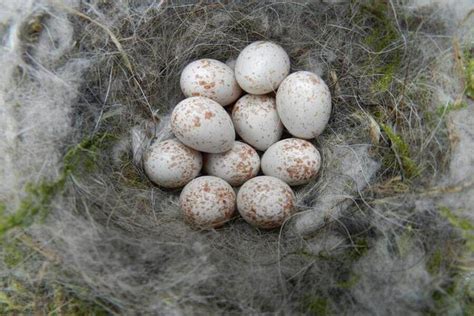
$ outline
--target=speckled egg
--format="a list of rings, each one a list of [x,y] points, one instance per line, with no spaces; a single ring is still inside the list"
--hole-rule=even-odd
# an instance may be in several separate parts
[[[316,137],[321,134],[328,122],[331,111],[331,97],[329,89],[323,80],[317,75],[313,73],[305,71],[299,71],[288,76],[281,84],[276,95],[276,101],[278,113],[283,124],[286,128],[293,136],[306,139],[310,139]]]
[[[190,97],[180,102],[174,109],[171,115],[171,127],[174,134],[178,139],[186,145],[199,151],[210,153],[221,153],[232,149],[235,138],[235,130],[230,116],[218,103],[208,98],[202,97]]]
[[[202,165],[202,157],[201,153],[184,145],[176,139],[171,139],[160,142],[154,142],[147,150],[144,155],[144,170],[151,181],[164,188],[178,188],[183,186],[196,177],[200,172]]]
[[[236,61],[235,68],[235,76],[238,83],[242,89],[249,93],[258,95],[276,91],[282,80],[290,73],[290,60],[288,55],[281,46],[271,42],[265,41],[257,41],[245,47],[240,53]]]
[[[230,219],[231,219],[235,211],[236,199],[235,193],[233,189],[228,183],[221,179],[213,176],[203,176],[190,181],[184,188],[180,196],[180,206],[186,222],[196,228],[206,229],[221,226]]]
[[[261,164],[262,168],[262,172],[266,175],[278,178],[290,185],[298,185],[305,184],[316,178],[320,168],[321,162],[321,157],[319,151],[309,142],[303,139],[289,138],[280,141],[272,145],[263,155]]]
[[[180,81],[180,85],[183,92],[186,97],[197,96],[201,96],[209,98],[224,106],[231,104],[241,95],[242,91],[235,78],[233,69],[218,60],[210,59],[202,59],[189,63],[181,73]]]
[[[207,174],[219,177],[226,181],[233,186],[239,186],[249,179],[254,177],[258,174],[260,167],[260,158],[255,150],[250,146],[244,143],[237,141],[235,141],[232,149],[224,153],[214,154],[206,154],[204,157],[204,170]]]
[[[281,138],[283,130],[283,125],[277,112],[275,98],[265,95],[250,95],[248,94],[239,99],[233,108],[232,115],[232,119],[237,132],[243,140],[258,150],[265,150],[270,146]]]
[[[251,179],[242,185],[237,196],[237,208],[242,217],[249,223],[254,226],[265,229],[275,228],[281,226],[286,219],[296,212],[295,202],[296,204],[295,196],[291,188],[281,180],[274,177],[266,176],[260,176]]]

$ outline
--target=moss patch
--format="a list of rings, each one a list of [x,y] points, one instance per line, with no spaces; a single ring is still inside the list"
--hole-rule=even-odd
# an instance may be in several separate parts
[[[342,281],[341,281],[337,283],[337,287],[341,289],[349,289],[355,286],[359,281],[361,277],[360,275],[352,274],[347,278],[349,279]]]
[[[474,253],[474,224],[467,219],[462,218],[455,214],[447,207],[441,206],[439,209],[441,215],[447,219],[453,226],[460,230],[462,236],[466,241],[466,248],[470,253]]]
[[[388,2],[382,1],[370,1],[366,4],[361,6],[361,11],[366,17],[370,17],[372,24],[367,35],[364,40],[364,44],[376,53],[368,61],[368,65],[375,65],[374,74],[378,77],[372,84],[371,89],[373,93],[388,91],[401,62],[401,49],[397,48],[388,50],[391,46],[396,45],[400,39],[400,35],[396,28],[393,20],[389,14],[390,10]]]
[[[6,207],[0,208],[0,236],[4,235],[9,230],[19,226],[24,227],[30,225],[38,214],[45,216],[52,198],[63,188],[66,178],[63,174],[57,181],[47,182],[49,181],[43,181],[38,184],[27,184],[25,189],[26,195],[21,201],[17,210],[10,214],[6,214]]]
[[[474,296],[472,290],[474,287],[474,275],[470,272],[465,273],[466,267],[463,267],[463,261],[465,257],[470,258],[474,252],[474,224],[468,220],[454,214],[452,210],[444,206],[439,206],[439,213],[454,227],[459,230],[461,236],[465,241],[464,247],[453,253],[449,241],[438,249],[433,252],[426,263],[427,271],[434,277],[442,275],[449,271],[450,278],[445,281],[441,288],[433,291],[432,296],[434,303],[434,307],[425,314],[430,315],[472,315],[474,312]],[[472,270],[469,266],[467,271]]]
[[[457,111],[463,109],[467,107],[467,103],[465,102],[460,102],[456,103],[448,103],[446,106],[442,105],[438,106],[438,107],[436,110],[436,114],[440,117],[449,113],[453,111]]]
[[[0,278],[0,315],[78,315],[82,316],[89,315],[108,315],[105,305],[101,301],[93,302],[84,300],[77,294],[82,292],[86,294],[88,290],[85,288],[68,288],[68,284],[51,283],[39,276],[42,272],[34,270],[32,276],[26,266],[34,264],[43,271],[54,269],[57,265],[43,255],[47,250],[34,248],[24,240],[32,240],[25,234],[12,238],[1,240],[1,259],[6,268],[16,271],[15,273],[3,274]]]
[[[436,250],[429,258],[426,264],[427,271],[432,275],[434,275],[438,274],[441,270],[442,265],[443,261],[443,252],[440,250]]]
[[[63,169],[59,177],[53,181],[42,181],[39,183],[28,183],[25,187],[25,197],[21,200],[17,209],[12,212],[7,212],[7,208],[5,204],[0,204],[0,236],[2,236],[8,231],[16,227],[26,227],[33,223],[38,214],[44,218],[47,215],[50,204],[53,198],[62,191],[68,176],[82,172],[92,173],[96,166],[98,150],[101,148],[113,137],[109,134],[102,134],[91,138],[87,138],[77,145],[68,150],[65,155],[63,161]]]
[[[329,313],[329,305],[327,299],[320,297],[307,297],[305,300],[305,304],[304,304],[307,308],[307,313],[311,315],[320,316],[328,315]]]
[[[411,157],[409,146],[403,139],[399,134],[395,133],[395,132],[389,125],[382,123],[380,125],[390,141],[392,149],[396,156],[400,162],[400,166],[402,171],[405,178],[412,178],[416,176],[420,173],[419,169],[417,165]]]
[[[474,99],[474,48],[470,48],[472,49],[466,51],[464,55],[465,59],[464,65],[465,71],[465,92],[466,96],[472,99]]]

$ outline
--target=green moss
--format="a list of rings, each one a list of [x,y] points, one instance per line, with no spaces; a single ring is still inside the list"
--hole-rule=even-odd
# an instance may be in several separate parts
[[[341,281],[337,283],[337,287],[341,288],[342,289],[349,289],[355,286],[361,278],[360,275],[352,274],[347,280]]]
[[[311,315],[319,316],[328,315],[329,313],[329,305],[327,299],[319,297],[307,297],[305,300],[305,304],[307,312]]]
[[[399,61],[396,61],[396,62],[385,65],[375,70],[375,73],[379,73],[382,75],[380,79],[376,80],[372,85],[371,88],[373,92],[383,92],[388,91],[393,80],[396,70],[399,66]]]
[[[9,268],[13,268],[23,261],[24,257],[24,252],[21,247],[22,247],[18,241],[14,240],[10,242],[5,242],[1,244],[4,252],[4,262],[8,269]]]
[[[426,312],[427,315],[472,315],[474,312],[474,298],[472,290],[474,287],[474,278],[472,272],[465,273],[462,268],[463,260],[463,256],[470,257],[474,251],[474,242],[473,237],[474,227],[473,223],[454,214],[452,210],[444,206],[438,208],[441,215],[449,221],[451,225],[459,230],[466,243],[460,245],[464,249],[457,249],[458,254],[452,255],[451,242],[446,241],[446,246],[436,250],[429,258],[426,263],[426,267],[428,272],[435,277],[441,275],[449,276],[449,278],[432,293],[432,298],[434,302],[433,308]]]
[[[5,203],[0,203],[0,236],[5,237],[5,233],[14,228],[28,226],[39,216],[44,218],[48,212],[50,204],[55,196],[62,192],[69,176],[73,175],[77,177],[94,171],[97,167],[99,153],[114,137],[109,134],[102,134],[92,137],[88,137],[67,151],[63,159],[63,168],[58,178],[53,181],[43,181],[34,184],[30,183],[25,186],[25,196],[20,202],[18,207],[15,211],[9,212]],[[32,284],[30,280],[34,280],[36,275],[20,280],[10,275],[0,277],[2,284],[0,288],[0,315],[30,315],[34,314],[45,315],[107,315],[106,309],[98,302],[90,302],[81,300],[79,292],[87,292],[87,289],[77,289],[71,290],[62,285],[38,284]],[[22,262],[35,258],[39,255],[26,244],[17,239],[7,237],[0,239],[4,264],[7,268],[19,270]],[[28,275],[29,271],[22,271],[21,275]]]
[[[462,275],[458,275],[453,277],[452,281],[448,285],[443,287],[443,289],[435,290],[432,294],[432,298],[434,302],[434,307],[425,314],[429,315],[473,315],[474,311],[474,299],[469,293],[469,287],[473,281],[466,281],[466,277]]]
[[[63,159],[63,169],[65,174],[77,174],[83,172],[91,173],[95,171],[97,167],[97,160],[100,150],[104,148],[109,142],[116,139],[114,135],[108,133],[104,133],[91,137],[86,138],[78,144],[67,151]]]
[[[469,50],[466,50],[465,54],[464,55],[465,63],[464,61],[465,75],[465,92],[466,96],[472,99],[474,99],[474,56],[473,49]]]
[[[99,305],[92,303],[83,301],[73,295],[73,294],[66,291],[65,288],[58,285],[55,285],[52,290],[53,295],[48,304],[47,308],[50,316],[56,315],[58,316],[63,315],[96,316],[102,316],[109,315],[105,309]]]
[[[466,248],[470,253],[474,253],[474,224],[467,219],[462,218],[453,213],[448,207],[442,206],[439,208],[440,214],[444,217],[455,227],[460,230],[462,236],[466,241]]]
[[[361,237],[353,237],[352,240],[354,245],[352,249],[348,252],[350,258],[354,261],[358,259],[364,255],[369,249],[369,244],[367,238]]]
[[[68,150],[65,155],[63,161],[63,169],[59,177],[53,181],[42,181],[38,183],[28,183],[25,187],[25,196],[20,202],[18,207],[15,211],[7,213],[7,209],[5,204],[0,204],[0,236],[2,236],[8,231],[16,227],[28,227],[35,219],[39,215],[43,218],[47,215],[50,203],[55,196],[63,190],[67,177],[72,174],[78,174],[84,172],[90,173],[94,171],[97,165],[97,157],[99,149],[105,145],[107,140],[116,139],[109,134],[102,134],[89,138],[87,138],[77,145]]]
[[[7,315],[8,313],[12,314],[12,312],[21,310],[22,306],[17,304],[8,294],[0,290],[0,313],[3,315]]]
[[[447,106],[441,105],[436,109],[436,113],[438,117],[440,117],[449,113],[452,111],[455,111],[463,109],[467,107],[467,103],[465,102],[460,102],[458,103],[448,103]]]
[[[387,49],[400,41],[400,35],[393,20],[389,14],[390,10],[388,2],[382,1],[368,1],[368,3],[361,5],[361,9],[362,17],[366,18],[369,17],[371,23],[368,34],[364,38],[363,43],[376,53],[369,57],[368,64],[375,67],[373,72],[377,79],[371,84],[371,90],[375,93],[388,91],[396,73],[401,63],[401,49]]]
[[[411,156],[408,144],[403,140],[401,136],[395,133],[391,127],[384,123],[380,123],[380,125],[387,136],[391,143],[391,147],[393,151],[399,159],[401,164],[401,168],[403,172],[404,177],[408,178],[412,178],[418,176],[420,172],[418,167],[411,157]]]
[[[56,315],[95,316],[110,315],[100,302],[91,302],[82,300],[71,292],[67,291],[64,286],[57,284],[50,286],[46,284],[37,285],[33,284],[27,284],[14,278],[10,278],[5,282],[0,290],[0,315]]]
[[[65,284],[50,283],[46,283],[45,280],[38,280],[38,271],[34,271],[24,270],[30,265],[22,265],[21,262],[31,261],[41,263],[44,259],[43,255],[23,241],[23,238],[10,238],[1,240],[2,257],[4,265],[10,269],[14,269],[15,273],[6,274],[0,275],[0,315],[95,315],[107,315],[106,309],[100,300],[96,302],[84,301],[80,297],[90,297],[90,294],[82,296],[80,293],[87,294],[88,289],[82,288],[68,288]],[[56,266],[49,260],[48,269],[51,273]]]
[[[56,181],[43,181],[35,185],[31,184],[27,184],[25,189],[26,195],[21,201],[17,210],[10,214],[6,214],[6,208],[0,209],[0,236],[4,235],[9,230],[15,227],[25,227],[31,224],[36,216],[39,215],[46,216],[49,204],[56,193],[62,189],[64,185],[66,177],[63,175]]]
[[[390,10],[388,2],[384,1],[373,0],[361,5],[361,12],[364,17],[368,17],[372,19],[373,24],[367,37],[365,37],[364,42],[371,47],[377,52],[380,52],[397,40],[399,36],[393,21],[388,14],[389,10]]]
[[[443,261],[443,254],[441,250],[436,250],[429,258],[426,263],[426,267],[428,272],[432,275],[437,275],[441,270],[442,265]]]

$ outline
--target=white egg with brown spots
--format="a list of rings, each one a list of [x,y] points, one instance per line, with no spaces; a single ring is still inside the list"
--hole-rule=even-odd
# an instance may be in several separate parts
[[[147,150],[144,155],[144,168],[145,172],[152,182],[164,188],[178,188],[183,186],[196,177],[200,172],[202,165],[202,157],[201,153],[184,145],[176,139],[171,139],[160,142],[154,142]]]
[[[244,143],[237,141],[235,141],[232,149],[224,153],[214,154],[206,154],[204,158],[204,170],[207,174],[221,178],[233,186],[239,186],[248,180],[254,177],[258,174],[260,167],[260,158],[256,151],[250,146]]]
[[[259,95],[268,93],[276,90],[284,78],[287,77],[290,71],[290,60],[288,55],[280,45],[267,41],[258,41],[252,43],[244,48],[240,53],[236,61],[235,68],[235,76],[238,83],[242,89],[251,94],[255,94]]]
[[[328,87],[322,79],[316,74],[306,71],[300,71],[292,74],[283,80],[276,94],[276,101],[278,113],[283,124],[289,132],[291,134],[296,137],[306,139],[311,139],[320,135],[328,123],[331,111],[331,96]]]
[[[276,177],[292,186],[306,184],[315,179],[318,174],[321,164],[321,157],[319,151],[309,142],[303,139],[289,138],[280,141],[272,145],[264,154],[261,161],[262,171],[265,175]]]
[[[239,99],[234,106],[232,112],[232,120],[237,132],[243,140],[257,149],[263,151],[281,138],[283,131],[283,125],[277,112],[275,98],[267,95],[253,95],[247,94]]]
[[[224,106],[231,104],[241,95],[242,91],[235,78],[233,69],[218,60],[212,59],[201,59],[190,63],[184,69],[181,74],[180,80],[180,84],[182,91],[186,97],[201,96],[209,98]]]
[[[174,134],[178,139],[186,145],[196,150],[208,153],[221,153],[232,149],[235,138],[235,130],[231,118],[221,105],[211,99],[203,97],[190,97],[180,102],[174,109],[171,115],[171,127]]]
[[[237,195],[237,207],[240,214],[248,223],[259,228],[270,229],[281,226],[286,219],[296,212],[296,199],[293,191],[286,183],[277,178],[268,176],[260,176],[251,179],[242,185]]]
[[[216,228],[221,226],[231,219],[235,212],[236,198],[234,190],[228,183],[221,179],[213,176],[203,176],[193,180],[186,185],[182,191],[180,197],[180,206],[186,222],[193,227],[203,229]]]

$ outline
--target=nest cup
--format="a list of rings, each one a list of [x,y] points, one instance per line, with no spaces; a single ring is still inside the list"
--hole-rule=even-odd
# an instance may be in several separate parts
[[[441,79],[434,74],[440,53],[453,45],[445,38],[455,33],[453,21],[444,19],[434,6],[408,6],[390,1],[283,2],[173,3],[162,1],[93,1],[85,3],[72,1],[40,1],[20,3],[6,1],[0,32],[4,44],[0,61],[3,110],[0,120],[6,134],[0,145],[4,179],[0,188],[1,231],[5,238],[2,267],[6,285],[23,284],[22,291],[8,293],[10,311],[22,313],[47,312],[50,305],[70,313],[88,312],[116,314],[250,314],[271,313],[294,314],[395,314],[463,308],[472,297],[447,306],[449,296],[435,295],[453,284],[462,287],[453,274],[463,256],[464,238],[430,196],[421,198],[413,194],[431,188],[449,168],[451,142],[443,112],[440,117],[435,106],[440,86],[447,94],[457,92],[456,71]],[[169,113],[184,98],[179,86],[180,73],[189,62],[203,57],[231,62],[248,43],[266,39],[280,44],[289,54],[293,71],[313,71],[323,78],[331,90],[333,111],[327,129],[313,141],[323,156],[319,178],[296,189],[298,212],[278,230],[264,231],[253,228],[238,217],[218,230],[200,231],[185,225],[178,203],[179,190],[166,190],[153,185],[143,173],[142,156],[149,143],[171,138]],[[32,306],[25,303],[39,296],[47,303]],[[460,46],[465,49],[465,37],[461,34]]]

